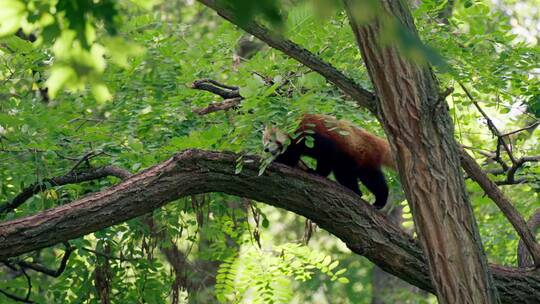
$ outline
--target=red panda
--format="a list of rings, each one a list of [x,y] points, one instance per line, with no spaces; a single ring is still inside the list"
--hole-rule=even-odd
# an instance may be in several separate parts
[[[313,158],[317,161],[316,170],[312,171],[317,174],[326,177],[332,172],[339,183],[361,196],[363,196],[358,186],[358,178],[364,184],[369,191],[373,193],[376,199],[373,207],[379,209],[383,208],[388,198],[388,187],[384,176],[381,170],[381,165],[395,170],[396,167],[391,154],[389,145],[387,141],[360,128],[347,121],[339,120],[331,116],[315,114],[304,114],[295,133],[299,137],[292,138],[277,128],[266,126],[263,136],[264,151],[270,153],[276,157],[275,161],[293,167],[297,166],[301,156],[305,155]],[[306,137],[311,137],[314,142],[306,144]],[[290,142],[288,146],[284,147],[287,142]]]

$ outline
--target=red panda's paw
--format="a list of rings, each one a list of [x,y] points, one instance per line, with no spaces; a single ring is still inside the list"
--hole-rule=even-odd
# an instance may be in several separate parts
[[[380,210],[384,208],[385,204],[374,204],[373,206],[376,210]]]

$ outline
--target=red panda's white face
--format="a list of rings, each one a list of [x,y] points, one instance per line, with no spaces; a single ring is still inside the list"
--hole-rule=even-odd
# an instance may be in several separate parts
[[[263,135],[263,145],[265,153],[270,153],[275,156],[275,155],[281,154],[285,143],[288,139],[287,134],[283,132],[274,126],[266,126]]]

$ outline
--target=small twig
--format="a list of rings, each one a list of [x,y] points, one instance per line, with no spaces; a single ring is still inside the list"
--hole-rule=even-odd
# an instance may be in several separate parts
[[[40,264],[21,261],[17,262],[18,265],[24,269],[25,268],[31,269],[38,272],[54,277],[59,277],[64,271],[68,260],[73,250],[73,249],[68,242],[64,242],[65,250],[64,254],[58,269],[54,270],[48,268]]]
[[[94,151],[90,151],[88,152],[80,158],[78,160],[69,172],[71,173],[72,172],[76,170],[82,163],[87,161],[94,157],[98,156],[99,154],[99,152]]]
[[[242,99],[241,97],[237,97],[237,98],[226,99],[221,102],[213,103],[209,105],[205,108],[193,108],[192,111],[197,114],[201,115],[205,115],[211,113],[219,111],[225,111],[236,107],[241,103]]]
[[[512,131],[502,134],[501,133],[501,137],[506,137],[510,135],[511,135],[524,131],[532,129],[540,125],[540,121],[536,121],[536,122],[526,127],[525,127]]]
[[[252,71],[251,73],[261,78],[261,79],[266,85],[270,86],[274,85],[274,82],[272,78],[264,75],[256,71]]]
[[[110,304],[111,302],[110,298],[111,288],[112,275],[108,258],[104,258],[103,261],[98,259],[95,264],[94,275],[94,283],[98,298],[101,304]],[[110,247],[108,243],[104,243],[104,249],[107,255],[110,251]]]
[[[465,149],[474,151],[480,154],[485,157],[489,160],[493,160],[495,156],[495,155],[493,152],[481,149],[480,148],[463,145],[460,145]]]
[[[78,118],[74,118],[68,121],[69,124],[71,124],[78,121],[90,122],[94,122],[99,123],[106,121],[111,122],[121,122],[118,120],[104,119],[94,118],[76,117]]]
[[[98,179],[108,176],[115,176],[123,180],[132,174],[129,171],[115,166],[110,165],[102,167],[95,168],[80,172],[69,172],[68,174],[43,180],[43,181],[34,184],[24,189],[12,200],[1,205],[0,206],[0,214],[13,210],[23,204],[23,203],[34,195],[48,189],[52,186],[60,186],[68,184],[80,183],[86,181]]]
[[[516,185],[528,183],[538,183],[539,181],[538,179],[534,179],[528,178],[530,179],[524,178],[517,178],[519,179],[515,179],[511,182],[506,180],[496,181],[495,180],[495,184],[499,186],[512,185]]]

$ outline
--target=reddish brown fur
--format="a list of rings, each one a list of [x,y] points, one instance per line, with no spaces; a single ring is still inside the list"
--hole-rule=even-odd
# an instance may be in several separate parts
[[[311,130],[320,135],[328,138],[335,142],[341,151],[353,158],[358,166],[366,168],[378,169],[382,165],[395,170],[396,167],[391,155],[389,144],[386,140],[370,133],[344,120],[338,120],[332,116],[316,114],[305,114],[300,123],[297,133],[302,131]],[[309,134],[310,131],[305,132]]]

